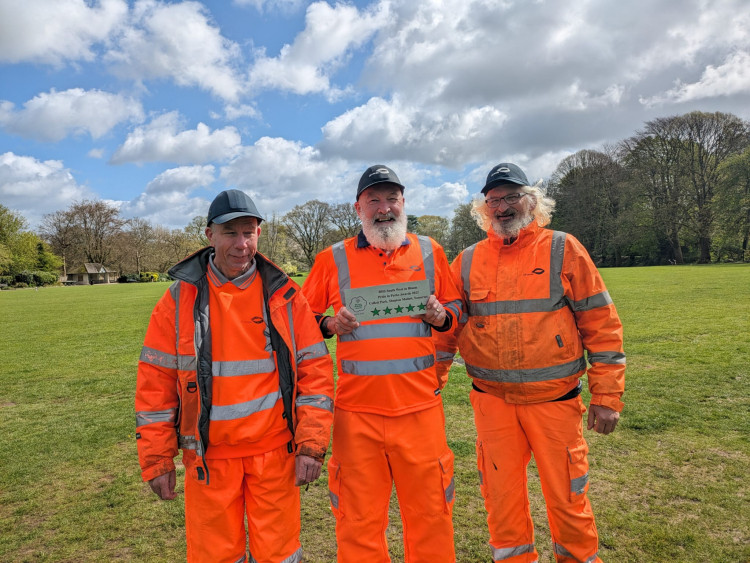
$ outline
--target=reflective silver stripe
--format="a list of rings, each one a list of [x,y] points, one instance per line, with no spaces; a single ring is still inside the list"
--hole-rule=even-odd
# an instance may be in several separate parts
[[[328,354],[328,349],[323,341],[318,343],[314,344],[303,349],[298,351],[296,358],[297,364],[309,359],[314,359],[324,357]]]
[[[212,374],[216,377],[225,377],[249,375],[253,374],[270,373],[274,371],[276,366],[272,357],[267,359],[234,361],[212,361]]]
[[[527,544],[512,547],[502,548],[496,548],[492,545],[492,557],[494,561],[499,561],[527,553],[533,553],[534,549],[534,544]]]
[[[419,357],[396,360],[359,361],[343,360],[341,362],[342,371],[349,374],[364,376],[373,376],[408,373],[420,371],[428,368],[434,365],[435,361],[435,355],[429,355]]]
[[[188,436],[178,435],[178,447],[182,449],[186,449],[199,450],[199,443],[194,435]]]
[[[277,401],[281,399],[281,394],[278,390],[257,399],[231,405],[221,406],[213,405],[210,414],[210,420],[233,420],[243,418],[259,412],[273,408]]]
[[[338,284],[340,291],[351,288],[351,283],[347,258],[343,240],[333,245],[332,246],[334,261],[338,271]]]
[[[426,279],[429,283],[430,289],[430,294],[435,294],[435,270],[433,248],[429,237],[421,235],[416,235],[420,246]]]
[[[299,563],[303,561],[302,556],[302,547],[300,547],[296,552],[289,557],[281,561],[280,563]]]
[[[178,365],[177,355],[170,354],[145,346],[143,346],[140,356],[140,361],[153,365],[170,369],[177,369]]]
[[[437,361],[448,361],[453,359],[454,358],[454,354],[452,353],[440,350],[436,350],[436,357]]]
[[[498,381],[510,383],[516,383],[546,381],[568,377],[586,369],[586,360],[582,357],[572,361],[559,365],[542,368],[513,370],[489,369],[476,367],[466,363],[467,372],[470,376],[489,381]]]
[[[181,287],[181,283],[179,280],[171,284],[169,290],[175,303],[175,350],[179,350],[179,332],[180,328],[179,319],[180,301],[179,303]]]
[[[179,370],[196,371],[197,362],[196,357],[192,355],[178,355],[177,360],[177,369]]]
[[[349,334],[340,335],[338,339],[342,342],[347,342],[387,338],[400,338],[429,337],[433,334],[428,324],[421,322],[394,322],[375,324],[361,325]]]
[[[462,259],[462,275],[468,308],[469,316],[484,316],[508,314],[544,312],[550,312],[558,310],[564,307],[568,304],[565,298],[561,278],[566,234],[559,231],[553,231],[550,254],[549,276],[550,280],[549,297],[542,299],[529,299],[507,300],[492,302],[471,302],[469,283],[472,257],[466,258],[466,250]],[[472,255],[474,248],[470,247]]]
[[[455,318],[458,319],[461,315],[462,309],[461,300],[454,300],[443,304],[446,309],[450,309],[454,314]]]
[[[588,472],[582,476],[577,478],[571,479],[571,493],[578,495],[584,493],[585,487],[588,482]]]
[[[470,275],[474,252],[478,243],[475,243],[463,251],[461,259],[461,274],[463,285],[463,289],[465,296],[465,301],[469,303],[471,291]]]
[[[480,486],[484,485],[483,484],[483,474],[481,470],[478,470],[479,482]]]
[[[296,399],[295,404],[297,407],[306,406],[310,406],[333,412],[333,399],[325,395],[299,395]]]
[[[584,299],[576,301],[571,301],[570,304],[571,308],[576,312],[582,311],[586,311],[601,307],[604,307],[612,304],[612,300],[607,290]]]
[[[149,424],[167,422],[173,423],[176,418],[176,408],[159,411],[144,411],[136,412],[136,427],[144,426]]]
[[[609,364],[626,364],[626,357],[624,353],[618,352],[606,351],[602,352],[588,353],[587,356],[590,364],[598,363]]]
[[[553,549],[556,554],[573,559],[580,563],[594,563],[598,556],[598,552],[588,558],[584,560],[579,560],[569,551],[563,546],[557,543],[553,542]]]
[[[333,508],[338,509],[339,505],[339,496],[329,490],[329,496],[331,504]]]
[[[447,502],[449,503],[453,501],[455,496],[455,478],[452,478],[450,483],[448,487],[445,491],[445,495],[446,501]]]
[[[239,559],[234,562],[235,563],[244,563],[246,560],[246,555],[244,555]],[[256,563],[256,559],[252,558],[251,563]]]
[[[289,300],[286,305],[288,323],[292,348],[290,352],[297,363],[301,361],[298,357],[297,352],[297,344],[295,339],[294,330],[294,321],[292,313],[292,304]]]

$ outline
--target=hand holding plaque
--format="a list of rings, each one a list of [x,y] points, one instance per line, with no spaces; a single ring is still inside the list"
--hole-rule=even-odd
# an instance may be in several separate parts
[[[428,313],[427,305],[430,294],[429,284],[426,280],[415,281],[343,290],[344,305],[356,316],[358,321],[362,322],[371,320],[386,319],[404,316],[414,316]]]

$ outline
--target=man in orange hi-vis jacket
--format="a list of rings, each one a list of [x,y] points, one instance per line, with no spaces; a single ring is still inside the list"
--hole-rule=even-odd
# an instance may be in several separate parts
[[[328,467],[331,504],[335,516],[339,563],[380,563],[390,561],[385,537],[389,500],[395,482],[403,524],[405,562],[451,563],[455,561],[452,516],[454,494],[453,455],[446,442],[440,390],[443,384],[436,375],[436,351],[432,331],[448,330],[460,317],[459,298],[443,249],[432,238],[407,234],[402,183],[389,167],[378,165],[368,168],[360,180],[354,205],[362,224],[362,232],[319,253],[303,289],[326,337],[337,335],[337,358],[338,374],[332,452]],[[384,310],[385,319],[359,320],[343,303],[343,290],[423,280],[429,282],[430,292],[423,314],[411,316],[408,311]],[[324,315],[333,306],[334,316]]]
[[[487,511],[493,561],[507,563],[538,561],[527,493],[527,466],[533,452],[544,494],[556,560],[560,562],[598,562],[598,537],[588,497],[588,449],[582,429],[581,377],[587,373],[591,396],[587,427],[605,435],[615,430],[623,404],[625,360],[621,323],[605,285],[584,247],[571,235],[542,228],[549,223],[554,201],[544,196],[539,187],[530,187],[524,172],[515,164],[503,163],[493,168],[472,211],[489,237],[464,250],[451,265],[467,314],[452,333],[445,333],[445,349],[459,350],[474,384],[470,397],[475,417],[480,486]]]
[[[251,199],[238,189],[218,193],[209,209],[206,233],[211,245],[186,258],[169,271],[176,281],[158,302],[152,314],[139,363],[135,404],[138,452],[143,478],[162,500],[176,498],[174,458],[181,447],[185,472],[185,511],[188,561],[197,562],[247,562],[246,540],[250,549],[250,561],[261,563],[292,563],[302,561],[300,541],[300,499],[297,487],[317,479],[328,444],[333,415],[333,365],[315,319],[298,286],[256,249],[262,219]],[[244,524],[247,516],[249,537]]]

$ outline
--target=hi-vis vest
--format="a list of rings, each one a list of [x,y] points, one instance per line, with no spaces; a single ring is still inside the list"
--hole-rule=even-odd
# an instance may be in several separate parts
[[[435,371],[436,354],[432,328],[420,319],[402,316],[388,319],[367,321],[351,333],[339,336],[336,353],[338,370],[336,407],[347,410],[393,416],[414,412],[440,403],[439,391],[442,386]],[[319,253],[303,290],[314,312],[322,315],[331,305],[336,312],[342,305],[342,292],[346,289],[412,281],[428,280],[431,291],[453,316],[454,324],[460,315],[460,301],[442,248],[428,237],[407,234],[407,243],[394,250],[390,257],[372,246],[364,246],[358,237],[349,238]]]
[[[150,480],[174,469],[173,459],[179,446],[183,451],[183,460],[187,474],[204,483],[208,483],[208,472],[204,461],[211,422],[245,417],[281,399],[288,427],[294,437],[298,453],[322,459],[328,447],[333,407],[332,363],[316,322],[297,285],[260,254],[255,254],[258,272],[263,284],[265,310],[260,315],[266,324],[271,349],[267,360],[247,363],[213,361],[211,352],[210,313],[206,274],[208,257],[214,249],[206,248],[189,257],[169,271],[177,280],[156,305],[150,321],[139,363],[136,396],[136,435],[143,480]],[[271,361],[277,362],[279,390],[257,400],[219,407],[211,405],[212,377],[229,375],[237,371],[268,370]]]
[[[492,230],[486,239],[464,250],[452,264],[452,270],[464,300],[467,314],[460,320],[457,330],[459,349],[467,370],[477,386],[512,403],[532,403],[554,400],[574,388],[589,362],[588,379],[593,403],[621,410],[620,397],[624,390],[625,355],[623,351],[622,326],[605,285],[583,246],[573,236],[541,228],[533,223],[522,230],[517,240],[507,246]]]

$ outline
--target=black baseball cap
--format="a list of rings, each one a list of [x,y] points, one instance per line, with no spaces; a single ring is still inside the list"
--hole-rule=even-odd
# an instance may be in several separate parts
[[[381,183],[389,183],[397,185],[403,193],[404,188],[395,172],[386,166],[382,165],[375,165],[369,167],[360,178],[355,200],[358,199],[362,192],[373,185]]]
[[[207,224],[210,225],[211,223],[222,224],[240,217],[255,217],[259,224],[263,220],[251,198],[241,190],[233,189],[220,192],[213,200],[209,208],[207,219]]]
[[[521,186],[529,186],[528,180],[521,168],[514,164],[510,163],[500,163],[493,168],[488,175],[485,186],[482,188],[481,193],[486,195],[489,190],[504,184],[513,184]]]

